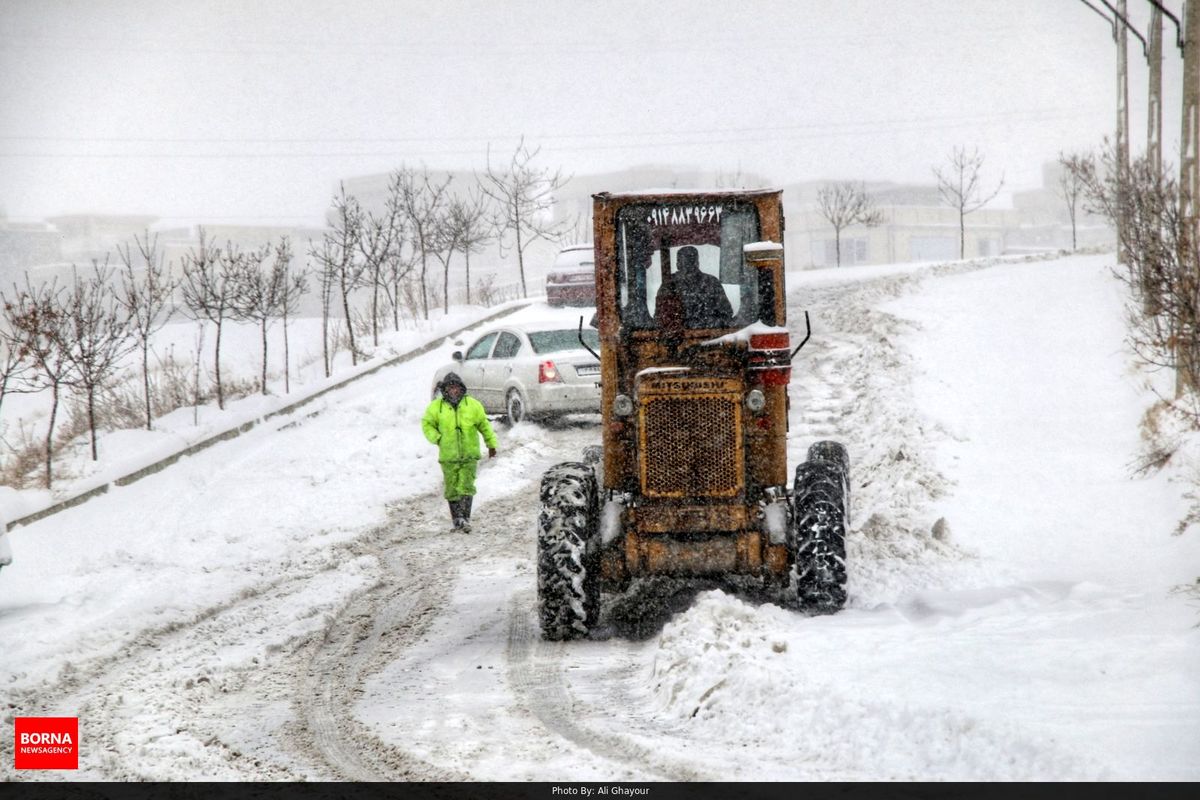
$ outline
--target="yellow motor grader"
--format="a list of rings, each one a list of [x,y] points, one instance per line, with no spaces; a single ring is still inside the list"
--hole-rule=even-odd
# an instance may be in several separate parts
[[[599,194],[593,197],[597,326],[599,330],[602,398],[602,447],[598,456],[554,466],[542,476],[538,524],[538,599],[542,635],[552,641],[586,636],[599,620],[601,591],[621,591],[635,578],[657,575],[709,577],[747,575],[777,586],[800,607],[830,613],[846,603],[845,534],[848,516],[848,457],[842,445],[828,440],[812,444],[789,489],[786,457],[791,361],[809,337],[794,345],[786,325],[782,192],[765,190]]]

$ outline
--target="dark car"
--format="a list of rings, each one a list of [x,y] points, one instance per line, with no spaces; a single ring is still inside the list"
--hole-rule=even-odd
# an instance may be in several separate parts
[[[595,304],[595,274],[593,244],[573,245],[562,249],[556,258],[553,266],[546,279],[546,291],[548,303],[553,306],[570,305],[580,305],[591,306]]]

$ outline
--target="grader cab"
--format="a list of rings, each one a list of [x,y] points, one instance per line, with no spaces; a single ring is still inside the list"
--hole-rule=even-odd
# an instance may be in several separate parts
[[[794,344],[786,324],[782,192],[766,190],[594,195],[597,324],[599,329],[602,391],[602,445],[600,457],[556,465],[542,477],[538,526],[538,597],[542,635],[555,640],[583,637],[599,622],[601,592],[623,591],[636,578],[660,575],[705,577],[748,576],[778,588],[796,606],[824,612],[836,611],[846,603],[845,536],[848,500],[848,458],[841,444],[827,441],[813,443],[789,486],[786,453],[791,362],[808,337]]]

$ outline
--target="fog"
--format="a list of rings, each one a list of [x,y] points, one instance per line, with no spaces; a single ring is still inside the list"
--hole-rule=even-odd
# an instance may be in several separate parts
[[[319,223],[339,180],[419,163],[434,169],[477,170],[511,152],[521,136],[541,150],[540,163],[578,175],[653,165],[762,175],[772,183],[845,178],[927,182],[955,145],[980,148],[988,180],[1015,190],[1039,185],[1042,165],[1061,151],[1093,148],[1115,127],[1116,53],[1108,24],[1079,0],[962,0],[742,2],[440,2],[138,2],[7,1],[0,24],[0,206],[13,221],[84,212],[153,214],[166,223]],[[1172,162],[1178,158],[1180,57],[1169,22],[1164,45],[1164,154]],[[1137,40],[1130,37],[1131,141],[1135,151],[1144,147],[1146,63]],[[1132,1],[1130,20],[1145,31],[1150,5]]]

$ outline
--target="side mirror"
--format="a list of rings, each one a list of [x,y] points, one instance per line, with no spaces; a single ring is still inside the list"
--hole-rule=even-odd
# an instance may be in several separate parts
[[[464,360],[464,357],[462,351],[457,350],[452,353],[452,359],[457,362],[460,362]]]
[[[785,299],[782,295],[783,277],[783,246],[777,242],[763,242],[749,243],[743,246],[743,255],[746,271],[754,270],[757,275],[759,320],[766,325],[775,326],[784,324],[786,317]]]

